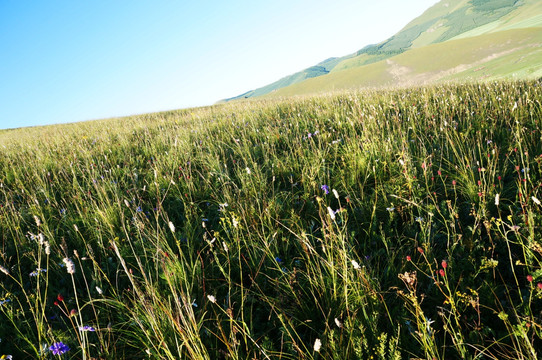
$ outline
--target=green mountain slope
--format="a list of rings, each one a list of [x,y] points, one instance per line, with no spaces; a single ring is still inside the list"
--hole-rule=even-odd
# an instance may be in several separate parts
[[[317,90],[316,84],[322,84],[323,89],[351,87],[350,83],[364,86],[369,78],[374,79],[368,83],[389,84],[398,79],[395,75],[390,78],[381,72],[358,79],[350,79],[342,81],[331,80],[347,76],[342,74],[335,77],[329,75],[351,69],[363,67],[412,51],[434,44],[463,39],[475,38],[481,35],[516,29],[542,27],[542,1],[538,0],[442,0],[406,25],[401,31],[381,43],[367,46],[355,53],[343,57],[330,59],[315,66],[289,76],[266,86],[227,100],[256,97],[276,92],[280,89],[308,81],[307,85],[296,85],[293,89],[308,89]],[[510,75],[506,68],[514,69],[515,66],[500,66],[500,70],[485,77],[496,77]],[[379,64],[368,69],[386,69],[387,64]],[[454,72],[443,63],[440,66],[442,71],[447,70]],[[409,78],[400,81],[408,84],[413,80]],[[522,56],[526,56],[531,51],[524,51]],[[416,58],[419,53],[415,52],[411,57]],[[365,74],[367,69],[363,69],[358,72]],[[499,37],[489,38],[499,42]],[[446,52],[448,48],[444,47],[439,49]],[[515,73],[520,75],[531,70]],[[332,81],[332,84],[323,84],[327,81]],[[478,60],[467,64],[475,64]],[[322,76],[322,80],[314,80]],[[290,89],[287,93],[293,93]]]
[[[285,77],[275,82],[263,87],[245,93],[232,98],[226,99],[224,101],[229,101],[260,96],[270,93],[278,89],[282,88],[304,81],[304,80],[328,74],[338,63],[344,60],[344,58],[330,58],[316,65],[291,75]]]
[[[492,80],[506,77],[535,78],[542,76],[542,28],[531,28],[529,29],[516,29],[486,34],[475,37],[453,40],[410,50],[394,57],[371,64],[335,72],[281,89],[267,96],[289,96],[367,87],[409,86],[448,81],[471,80]]]

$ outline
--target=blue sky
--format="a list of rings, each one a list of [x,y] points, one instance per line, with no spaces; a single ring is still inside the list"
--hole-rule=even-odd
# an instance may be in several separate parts
[[[0,128],[9,128],[78,121],[213,104],[217,101],[267,84],[333,56],[342,56],[356,51],[369,44],[385,40],[437,1],[433,0],[361,0],[353,1],[333,0],[215,1],[143,0],[41,1],[0,0]]]

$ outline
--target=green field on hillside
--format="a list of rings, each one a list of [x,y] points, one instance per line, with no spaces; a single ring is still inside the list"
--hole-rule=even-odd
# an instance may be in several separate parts
[[[53,349],[62,348],[67,359],[538,359],[542,345],[542,87],[539,81],[354,92],[284,101],[266,100],[81,123],[0,131],[0,356],[22,359],[55,359]]]
[[[539,73],[542,59],[538,59],[527,69],[516,70],[515,59],[507,56],[508,68],[505,64],[494,67],[484,66],[487,70],[481,75],[472,73],[471,67],[479,68],[479,62],[485,59],[480,54],[500,46],[509,48],[514,42],[522,42],[529,31],[542,32],[542,1],[535,0],[442,0],[411,21],[402,29],[391,37],[377,44],[368,45],[353,54],[328,60],[299,72],[285,77],[269,85],[250,91],[226,101],[264,96],[279,90],[280,94],[288,96],[330,91],[349,88],[400,86],[416,84],[430,84],[449,79],[474,80],[491,80],[507,78],[514,79],[531,79],[530,75]],[[415,61],[427,74],[421,77],[419,72],[409,73],[408,69],[394,67],[383,70],[382,66],[369,66],[372,64],[389,59],[396,63],[396,58]],[[536,49],[541,47],[542,43],[536,40],[529,49],[538,56]],[[428,67],[441,74],[429,73]],[[341,71],[357,69],[348,74]],[[463,76],[456,76],[457,72],[465,72]],[[293,85],[289,90],[280,90]],[[442,61],[435,61],[436,56]]]
[[[326,75],[308,80],[276,91],[267,97],[276,97],[313,94],[340,90],[379,87],[407,86],[452,81],[484,81],[507,78],[534,79],[542,68],[542,54],[540,50],[542,43],[542,28],[529,28],[504,31],[468,38],[444,42],[410,50],[394,57],[368,65],[332,72]],[[349,62],[354,62],[357,58],[351,58]],[[478,72],[482,67],[484,72]]]

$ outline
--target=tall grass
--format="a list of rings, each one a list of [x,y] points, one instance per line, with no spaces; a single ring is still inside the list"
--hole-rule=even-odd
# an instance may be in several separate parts
[[[540,204],[542,178],[541,83],[523,82],[350,93],[292,100],[243,103],[99,121],[0,132],[0,353],[18,358],[44,358],[277,359],[452,359],[537,359],[542,342],[542,252]],[[54,351],[60,342],[71,350]]]

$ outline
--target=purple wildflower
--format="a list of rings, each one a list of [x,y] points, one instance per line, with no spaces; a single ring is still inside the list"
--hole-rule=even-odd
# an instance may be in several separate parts
[[[95,328],[87,325],[83,326],[81,326],[79,327],[79,331],[87,331],[94,332],[96,331]]]
[[[51,350],[53,354],[54,355],[61,355],[65,353],[71,349],[65,344],[61,342],[58,342],[53,344],[49,347],[50,352]]]
[[[324,185],[321,186],[321,188],[327,196],[328,193],[329,195],[330,190],[329,192],[329,186],[324,184]]]

